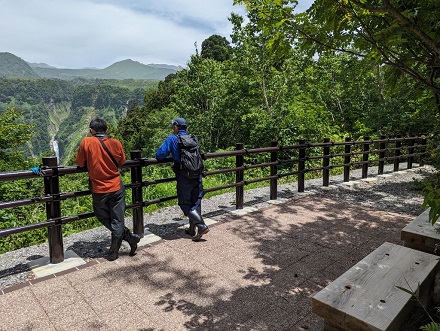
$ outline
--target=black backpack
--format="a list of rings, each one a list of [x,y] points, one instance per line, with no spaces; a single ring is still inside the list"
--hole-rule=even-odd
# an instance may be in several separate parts
[[[193,134],[189,134],[185,135],[177,134],[178,142],[180,149],[180,164],[178,164],[175,170],[186,177],[192,179],[198,178],[202,174],[203,168],[203,163],[197,139]]]

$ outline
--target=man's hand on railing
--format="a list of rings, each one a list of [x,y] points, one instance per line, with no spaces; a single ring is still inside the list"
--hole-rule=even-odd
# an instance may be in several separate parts
[[[30,169],[31,170],[33,174],[41,176],[43,176],[43,174],[41,170],[41,166],[37,166]]]

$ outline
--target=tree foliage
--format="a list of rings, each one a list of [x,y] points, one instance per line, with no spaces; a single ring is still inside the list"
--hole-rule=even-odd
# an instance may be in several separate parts
[[[321,54],[329,50],[345,52],[367,59],[377,64],[386,64],[397,70],[401,74],[405,74],[433,92],[435,100],[439,106],[440,84],[440,25],[438,19],[440,12],[438,1],[388,0],[367,1],[355,0],[316,0],[310,8],[304,13],[297,13],[293,11],[297,4],[297,0],[241,0],[234,3],[246,4],[249,11],[257,10],[259,18],[258,24],[264,31],[276,30],[271,39],[271,43],[275,46],[283,37],[289,39],[292,45],[301,39],[303,48],[308,51],[310,55]],[[395,73],[389,76],[397,82],[401,80],[401,76]]]
[[[228,60],[230,58],[232,50],[229,41],[224,37],[217,35],[212,35],[203,41],[201,47],[201,58],[210,58],[220,62]]]
[[[23,113],[19,112],[14,108],[8,108],[4,113],[0,114],[0,121],[2,124],[0,127],[0,151],[6,152],[23,144],[28,141],[31,136],[30,125],[25,124],[19,121],[23,119]]]
[[[309,45],[299,30],[302,16],[291,11],[295,1],[240,1],[248,4],[247,19],[232,13],[230,20],[234,26],[230,45],[223,36],[213,35],[202,43],[202,52],[192,55],[185,69],[146,92],[144,106],[133,105],[119,123],[119,135],[128,149],[142,149],[147,156],[151,156],[169,131],[168,122],[174,116],[186,117],[190,124],[190,131],[199,136],[204,151],[232,148],[238,141],[250,146],[269,146],[272,140],[283,144],[296,144],[299,139],[318,141],[327,136],[337,140],[347,135],[356,139],[363,136],[398,135],[410,135],[433,131],[437,124],[428,89],[423,89],[418,82],[406,76],[399,76],[399,85],[391,85],[390,80],[396,73],[381,62],[354,52],[343,52]],[[217,46],[229,48],[230,55],[227,59],[210,55]],[[294,22],[298,26],[296,30],[291,27]],[[319,56],[310,55],[318,52]]]
[[[154,88],[151,88],[145,91],[144,100],[144,104],[140,105],[133,103],[129,104],[126,115],[119,119],[117,128],[116,137],[121,140],[126,151],[137,150],[143,151],[144,155],[152,156],[155,150],[169,131],[171,119],[177,115],[166,109],[171,101],[170,99],[174,92],[174,81],[177,74],[170,74]]]

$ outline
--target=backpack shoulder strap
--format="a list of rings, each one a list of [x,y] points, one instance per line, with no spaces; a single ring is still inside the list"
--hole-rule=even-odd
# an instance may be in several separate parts
[[[182,135],[179,133],[176,134],[178,141],[178,145],[181,146],[183,144],[182,139]]]
[[[107,153],[108,154],[118,170],[119,166],[113,155],[111,153],[108,148],[105,144],[101,138],[102,137],[96,136],[95,136],[100,142],[102,146]]]

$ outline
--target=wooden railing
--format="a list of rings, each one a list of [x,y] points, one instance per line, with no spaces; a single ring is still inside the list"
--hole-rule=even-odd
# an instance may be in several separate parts
[[[426,152],[426,138],[417,136],[416,137],[394,138],[383,137],[377,140],[371,140],[367,137],[361,141],[352,141],[348,138],[343,142],[333,142],[326,138],[322,143],[311,143],[301,140],[297,146],[281,146],[274,142],[269,147],[246,149],[243,144],[237,144],[234,151],[210,153],[203,153],[204,160],[219,158],[235,157],[235,167],[203,172],[204,177],[228,173],[235,173],[235,181],[224,185],[205,189],[205,193],[234,188],[236,192],[236,209],[242,209],[244,204],[244,187],[250,184],[265,181],[270,182],[270,199],[277,200],[277,185],[279,179],[290,176],[296,176],[298,193],[304,191],[306,174],[319,171],[323,186],[328,186],[332,169],[342,170],[344,183],[350,181],[350,169],[362,169],[362,178],[367,178],[369,166],[378,165],[378,174],[383,174],[385,164],[393,164],[393,171],[398,171],[401,163],[406,161],[406,168],[411,169],[416,159],[421,166]],[[90,190],[71,192],[59,192],[59,177],[87,171],[76,166],[57,166],[57,157],[44,157],[41,172],[44,185],[44,196],[20,200],[0,202],[0,210],[15,207],[41,203],[45,204],[47,218],[37,223],[0,230],[0,237],[42,228],[48,228],[49,255],[51,264],[64,261],[62,226],[67,223],[94,217],[94,213],[90,212],[69,216],[61,216],[61,201],[91,194]],[[148,200],[143,200],[143,188],[152,185],[175,181],[175,177],[143,180],[142,175],[142,168],[172,162],[170,158],[160,162],[151,158],[141,158],[141,151],[131,151],[130,158],[122,167],[131,169],[131,182],[124,184],[127,189],[131,189],[132,201],[127,204],[127,209],[133,209],[133,232],[144,237],[144,207],[176,199],[177,195]],[[31,170],[0,173],[0,181],[12,181],[37,177]],[[245,179],[245,172],[256,168],[268,168],[269,176]],[[267,162],[258,163],[245,161],[253,155],[267,155]]]

